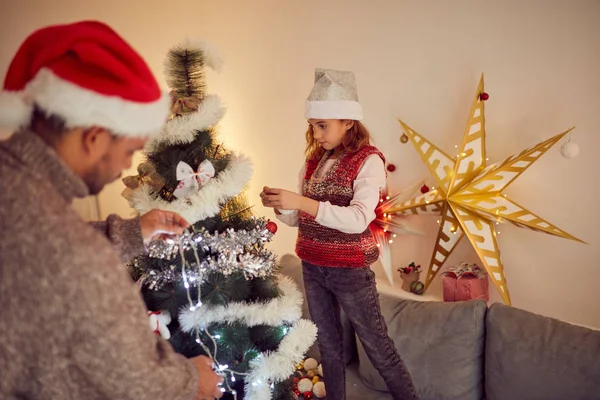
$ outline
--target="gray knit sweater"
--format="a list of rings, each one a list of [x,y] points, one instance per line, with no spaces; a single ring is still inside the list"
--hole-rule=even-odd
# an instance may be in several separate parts
[[[0,143],[0,399],[112,399],[116,400],[171,399],[193,399],[197,386],[197,371],[191,362],[174,352],[169,343],[156,336],[149,327],[145,307],[137,289],[127,275],[121,260],[129,258],[142,249],[139,221],[114,217],[93,227],[81,220],[71,206],[73,198],[87,196],[87,187],[37,135],[24,131]]]

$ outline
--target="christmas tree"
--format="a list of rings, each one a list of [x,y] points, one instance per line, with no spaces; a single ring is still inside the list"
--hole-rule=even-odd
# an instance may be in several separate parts
[[[165,62],[165,74],[172,98],[171,109],[172,115],[160,134],[147,143],[144,163],[138,166],[139,175],[125,178],[126,189],[123,194],[134,209],[143,214],[155,208],[177,212],[192,225],[182,236],[150,243],[148,253],[130,261],[129,266],[132,277],[137,281],[148,309],[151,328],[170,342],[176,351],[188,357],[204,355],[215,359],[215,367],[224,375],[224,398],[263,400],[288,398],[292,394],[289,378],[316,337],[316,327],[311,322],[301,319],[302,295],[291,279],[279,275],[276,257],[265,247],[277,230],[276,223],[253,216],[243,190],[252,177],[252,163],[246,156],[229,151],[217,140],[216,127],[225,112],[217,96],[206,94],[205,68],[219,69],[222,61],[206,44],[187,43],[171,48]]]

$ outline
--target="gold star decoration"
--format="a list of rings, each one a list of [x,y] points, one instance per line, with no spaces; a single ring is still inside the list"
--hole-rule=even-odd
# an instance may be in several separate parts
[[[511,301],[503,269],[495,225],[506,221],[516,226],[585,243],[546,221],[508,198],[502,192],[528,168],[569,132],[572,128],[504,160],[486,167],[484,102],[489,97],[484,91],[483,74],[480,79],[476,95],[471,107],[468,124],[456,157],[451,157],[400,120],[403,130],[429,169],[437,184],[431,191],[416,197],[388,211],[388,213],[407,214],[440,214],[439,229],[425,284],[427,288],[462,238],[466,235],[505,303],[510,305]]]

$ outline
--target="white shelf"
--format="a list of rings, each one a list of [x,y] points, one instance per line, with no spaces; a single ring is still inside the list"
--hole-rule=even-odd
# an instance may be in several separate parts
[[[442,298],[438,296],[426,294],[421,295],[417,295],[406,291],[401,288],[401,282],[395,282],[393,287],[387,279],[383,278],[377,278],[376,281],[378,291],[383,294],[403,299],[418,301],[442,301]]]

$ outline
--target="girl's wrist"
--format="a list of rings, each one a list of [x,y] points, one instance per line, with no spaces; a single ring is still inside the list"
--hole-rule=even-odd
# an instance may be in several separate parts
[[[317,215],[319,207],[319,202],[310,198],[302,196],[301,198],[300,205],[300,211],[301,211],[314,217]]]

